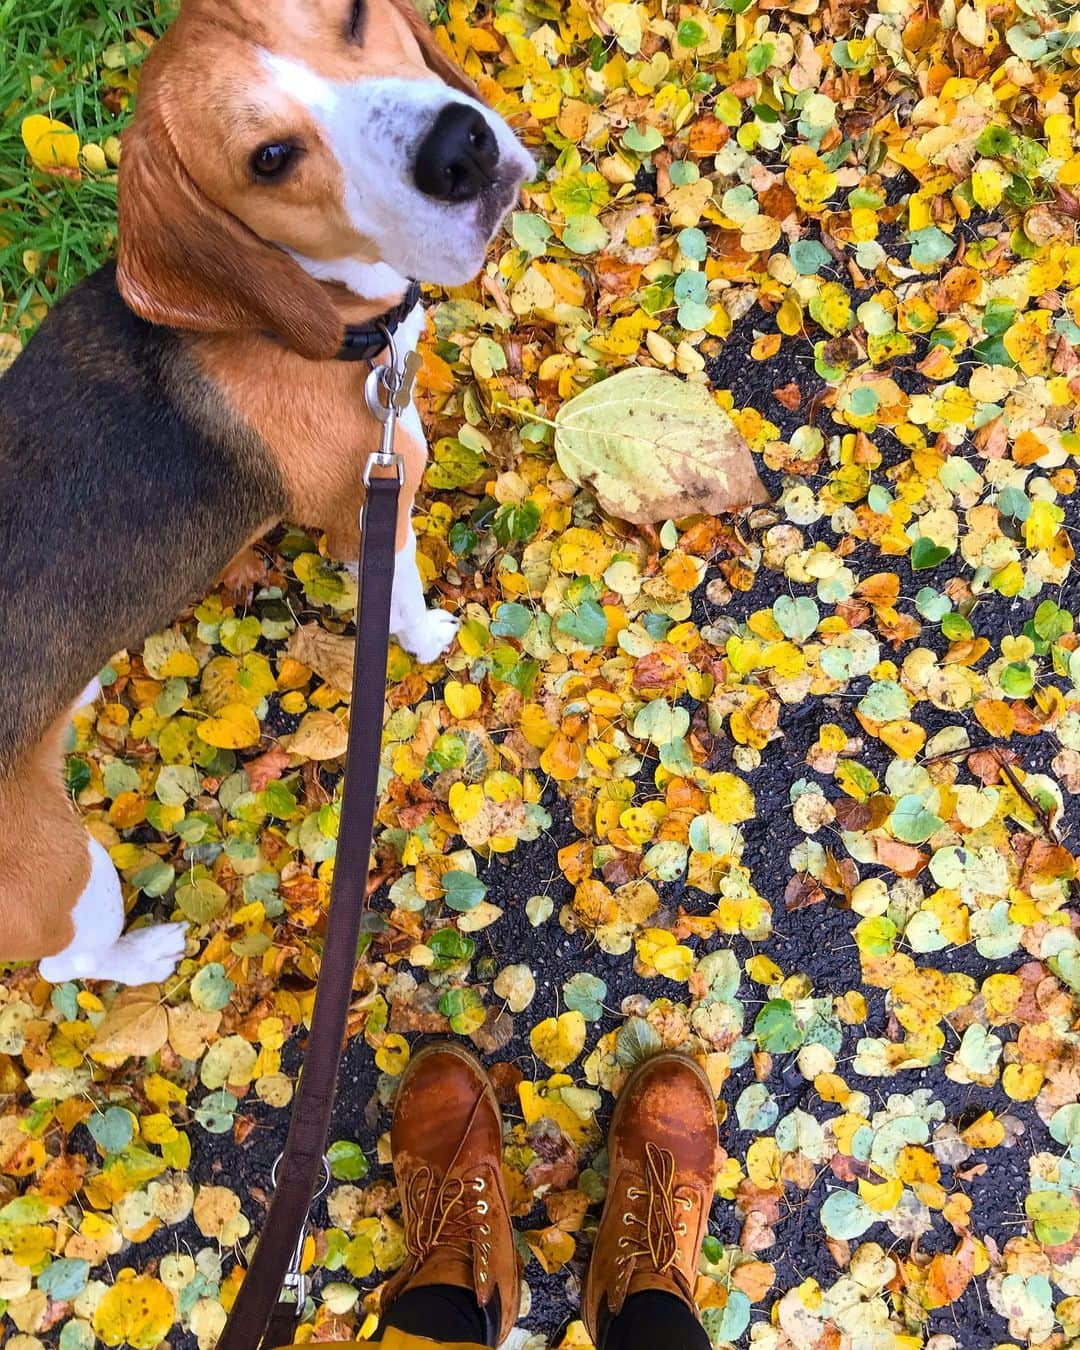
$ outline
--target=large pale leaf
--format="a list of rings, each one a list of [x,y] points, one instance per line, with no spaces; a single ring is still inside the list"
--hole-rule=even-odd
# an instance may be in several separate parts
[[[563,405],[556,417],[555,449],[561,467],[570,479],[593,490],[602,507],[612,515],[634,523],[648,523],[694,515],[736,511],[768,499],[748,448],[731,421],[704,386],[684,381],[672,374],[645,366],[626,369],[587,389]]]

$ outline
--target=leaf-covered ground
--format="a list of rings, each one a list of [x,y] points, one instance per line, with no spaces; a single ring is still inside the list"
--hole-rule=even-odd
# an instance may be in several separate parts
[[[506,1164],[530,1295],[517,1346],[587,1345],[572,1309],[604,1187],[602,1127],[627,1068],[654,1046],[685,1047],[702,1058],[720,1097],[725,1161],[698,1293],[713,1342],[772,1350],[1066,1348],[1080,1336],[1080,950],[1070,826],[1080,785],[1080,664],[1073,554],[1080,357],[1080,14],[1056,0],[692,4],[450,0],[437,8],[442,38],[536,153],[541,169],[476,285],[431,298],[421,397],[433,450],[418,526],[431,599],[462,616],[461,640],[443,663],[421,669],[396,649],[390,662],[377,887],[367,916],[327,1194],[306,1253],[318,1281],[308,1334],[321,1341],[371,1328],[371,1293],[403,1255],[385,1137],[395,1080],[422,1035],[457,1033],[484,1052],[507,1112]],[[8,1346],[213,1345],[264,1212],[269,1166],[283,1138],[318,962],[334,852],[354,588],[310,534],[289,528],[266,541],[252,600],[216,593],[108,668],[105,700],[75,723],[67,775],[80,810],[125,877],[136,918],[190,920],[188,959],[165,987],[50,986],[22,968],[0,981],[0,1310]],[[0,6],[7,130],[0,141],[0,276],[10,355],[53,295],[109,247],[116,134],[160,19],[148,4]],[[635,363],[707,381],[750,445],[772,502],[740,520],[692,518],[631,529],[606,516],[555,464],[550,422],[575,391]]]

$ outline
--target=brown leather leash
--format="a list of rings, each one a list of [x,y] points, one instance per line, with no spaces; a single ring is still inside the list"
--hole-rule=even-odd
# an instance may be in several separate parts
[[[419,360],[412,352],[400,362],[389,330],[390,363],[371,368],[364,390],[369,408],[383,426],[380,449],[371,455],[364,472],[366,496],[361,512],[361,551],[350,723],[331,898],[310,1032],[284,1150],[274,1166],[272,1199],[254,1254],[218,1344],[218,1350],[261,1350],[292,1344],[305,1301],[308,1283],[300,1268],[309,1208],[322,1175],[324,1189],[330,1177],[324,1154],[352,992],[361,917],[364,906],[377,798],[399,492],[403,481],[401,458],[393,452],[396,419],[408,404]],[[281,1299],[283,1289],[292,1289],[295,1301]]]

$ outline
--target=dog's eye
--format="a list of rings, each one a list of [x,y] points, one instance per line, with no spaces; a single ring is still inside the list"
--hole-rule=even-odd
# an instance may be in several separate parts
[[[366,0],[353,0],[348,28],[348,37],[350,41],[358,43],[363,40],[367,9]]]
[[[270,178],[280,174],[292,158],[293,152],[293,147],[282,143],[270,143],[259,148],[254,154],[251,162],[254,173],[258,176],[264,178]]]

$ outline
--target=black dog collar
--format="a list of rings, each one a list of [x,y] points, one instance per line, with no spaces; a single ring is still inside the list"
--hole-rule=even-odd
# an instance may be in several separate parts
[[[420,282],[412,280],[400,304],[376,318],[363,324],[346,326],[342,345],[334,358],[343,361],[369,361],[382,354],[388,347],[387,334],[393,334],[419,302],[421,291]]]

